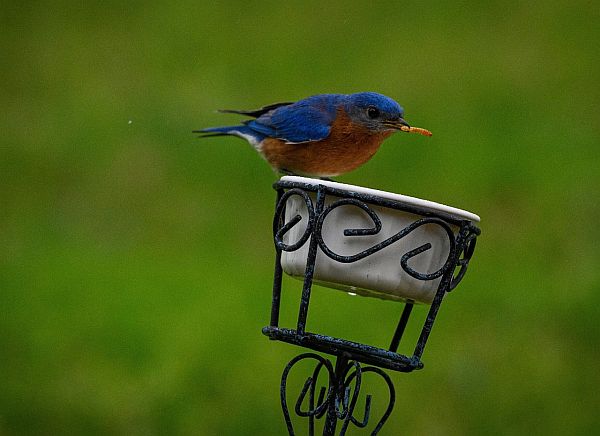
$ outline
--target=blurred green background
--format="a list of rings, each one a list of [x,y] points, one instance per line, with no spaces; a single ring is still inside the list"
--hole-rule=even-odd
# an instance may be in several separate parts
[[[226,2],[92,2],[29,2],[1,5],[0,79],[0,434],[257,435],[285,434],[279,403],[279,378],[286,363],[302,349],[268,340],[259,331],[269,320],[274,253],[271,236],[275,175],[247,144],[235,138],[195,139],[192,129],[237,122],[240,117],[214,113],[217,108],[250,108],[326,92],[379,91],[403,104],[408,122],[433,130],[433,138],[397,134],[388,140],[370,163],[338,180],[434,200],[479,213],[483,232],[471,267],[460,287],[445,300],[423,357],[425,369],[411,374],[392,374],[398,393],[395,411],[381,434],[433,435],[524,434],[591,434],[600,432],[600,327],[600,122],[600,10],[596,2]],[[387,346],[402,305],[320,289],[314,293],[308,328]],[[299,281],[285,281],[284,322],[291,327],[297,308]],[[373,384],[373,413],[379,413],[386,388]],[[422,306],[414,310],[417,320],[426,312]]]

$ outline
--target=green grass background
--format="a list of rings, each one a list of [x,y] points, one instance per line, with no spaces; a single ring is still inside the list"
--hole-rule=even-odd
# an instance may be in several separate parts
[[[435,435],[526,434],[591,434],[600,432],[600,327],[600,84],[600,10],[594,1],[518,2],[201,2],[32,2],[2,4],[0,47],[0,434],[277,435],[286,432],[279,404],[279,379],[285,363],[302,349],[265,339],[259,330],[268,323],[274,254],[271,236],[275,175],[247,144],[235,138],[195,139],[191,129],[237,122],[239,117],[214,113],[217,108],[249,108],[326,92],[378,91],[396,99],[405,107],[407,121],[435,132],[433,138],[396,134],[368,164],[338,180],[435,200],[479,213],[483,232],[471,267],[460,287],[445,300],[424,355],[425,369],[411,374],[391,374],[397,389],[396,409],[381,434]],[[402,305],[319,289],[314,293],[308,328],[386,346]],[[287,280],[282,320],[291,326],[296,313],[299,282]],[[381,411],[385,389],[372,380],[373,413]],[[414,318],[424,317],[425,307],[417,307]]]

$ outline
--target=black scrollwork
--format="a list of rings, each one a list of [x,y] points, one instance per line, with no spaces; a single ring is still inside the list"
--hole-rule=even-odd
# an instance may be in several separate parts
[[[455,276],[453,277],[449,287],[448,292],[452,291],[460,282],[464,276],[467,270],[467,268],[472,257],[474,252],[477,239],[477,231],[470,231],[461,247],[460,255],[458,255],[455,268],[459,268]]]
[[[373,227],[354,229],[344,229],[342,234],[346,237],[356,237],[377,235],[382,230],[382,222],[376,212],[365,202],[355,198],[342,198],[330,204],[317,216],[313,201],[307,192],[298,188],[293,188],[285,192],[277,205],[273,226],[275,244],[280,250],[290,252],[300,249],[313,234],[316,238],[319,246],[328,257],[341,263],[353,263],[369,256],[395,243],[420,227],[427,225],[437,225],[443,229],[448,238],[449,244],[449,252],[444,264],[434,272],[424,273],[417,271],[409,265],[409,260],[432,248],[429,242],[407,252],[401,256],[400,263],[403,270],[413,278],[424,281],[437,279],[453,268],[459,268],[451,282],[448,291],[454,289],[462,279],[466,272],[469,261],[473,254],[479,230],[473,226],[468,226],[467,234],[461,244],[457,244],[457,239],[448,222],[441,218],[433,217],[423,217],[415,221],[385,240],[371,247],[353,255],[340,255],[329,248],[323,238],[322,231],[325,220],[334,209],[343,206],[354,206],[364,211],[373,223]],[[285,210],[288,199],[294,195],[302,198],[305,204],[308,216],[305,230],[296,242],[288,244],[284,243],[284,236],[302,221],[301,215],[297,214],[285,222]]]
[[[427,243],[405,253],[400,260],[401,267],[411,276],[420,280],[432,280],[440,277],[453,265],[453,255],[455,251],[455,238],[451,228],[446,222],[439,218],[429,217],[419,219],[385,240],[371,247],[351,256],[340,255],[331,250],[324,241],[322,235],[323,224],[328,215],[336,208],[346,205],[354,205],[366,212],[373,222],[374,227],[363,229],[344,229],[344,235],[348,237],[354,236],[375,235],[381,231],[381,221],[375,212],[364,202],[354,199],[341,199],[329,205],[317,219],[314,232],[321,250],[329,257],[341,263],[350,263],[358,261],[379,251],[400,240],[421,226],[432,224],[440,226],[445,232],[448,237],[450,248],[448,256],[443,266],[436,271],[428,274],[418,272],[408,265],[408,260],[432,248],[431,244]]]
[[[315,214],[313,204],[309,195],[303,190],[295,188],[291,189],[284,193],[277,205],[274,218],[273,229],[275,243],[278,248],[284,251],[295,251],[302,247],[312,233],[315,220]],[[295,194],[303,198],[307,209],[308,215],[307,227],[298,241],[293,244],[286,244],[283,240],[284,235],[301,221],[302,217],[298,214],[293,217],[286,224],[284,221],[285,207],[289,198]]]
[[[318,376],[322,367],[326,367],[330,380],[336,379],[333,367],[330,361],[314,353],[304,353],[291,360],[285,368],[282,376],[280,388],[280,396],[283,412],[289,435],[294,436],[294,432],[287,403],[287,379],[290,371],[293,366],[300,361],[306,359],[316,359],[318,363],[313,372],[312,377],[307,378],[296,402],[295,411],[298,416],[309,418],[309,435],[314,436],[314,419],[322,417],[328,408],[333,391],[330,384],[325,396],[325,388],[321,389],[315,406],[314,402]],[[305,399],[306,395],[309,390],[309,405],[308,410],[302,411],[301,406]]]
[[[372,372],[377,374],[383,378],[388,387],[390,401],[389,399],[388,406],[383,415],[379,420],[375,428],[371,434],[376,435],[383,426],[391,414],[395,403],[395,389],[390,377],[384,371],[377,367],[370,366],[368,367],[361,368],[351,374],[346,380],[345,384],[348,386],[354,377],[358,377],[360,373]],[[362,421],[357,421],[351,414],[351,422],[360,428],[366,427],[368,423],[370,415],[371,395],[366,395],[365,413]]]
[[[294,410],[298,417],[309,417],[309,435],[314,435],[315,427],[315,419],[319,419],[327,414],[325,426],[325,433],[332,433],[336,426],[335,421],[340,420],[342,424],[339,434],[341,436],[345,435],[350,423],[360,428],[366,427],[369,423],[371,412],[372,395],[366,395],[364,416],[360,421],[353,415],[360,395],[363,374],[369,372],[377,374],[386,382],[389,392],[389,400],[387,408],[370,434],[375,435],[380,431],[392,412],[395,402],[395,392],[393,384],[389,376],[378,367],[363,367],[356,361],[347,361],[339,367],[339,372],[334,371],[332,363],[328,360],[314,353],[305,353],[296,357],[289,362],[283,373],[281,383],[281,403],[289,435],[295,435],[287,403],[287,381],[289,373],[293,366],[302,360],[307,359],[317,360],[317,364],[311,376],[307,378],[297,398]],[[324,366],[327,370],[329,378],[327,387],[322,386],[315,404],[315,397],[319,373]],[[302,406],[308,394],[308,409],[302,411]]]

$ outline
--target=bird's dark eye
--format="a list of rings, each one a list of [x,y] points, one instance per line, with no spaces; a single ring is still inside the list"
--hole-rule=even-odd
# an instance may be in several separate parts
[[[369,118],[374,119],[379,117],[380,113],[380,112],[377,108],[373,106],[369,106],[367,109],[367,114]]]

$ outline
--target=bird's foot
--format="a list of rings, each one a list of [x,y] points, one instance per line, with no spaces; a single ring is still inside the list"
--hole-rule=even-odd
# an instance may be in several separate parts
[[[277,173],[281,176],[290,176],[307,177],[311,177],[308,175],[298,174],[298,173],[288,170],[284,168],[277,169]],[[318,177],[318,179],[333,182],[336,181],[329,177]]]

